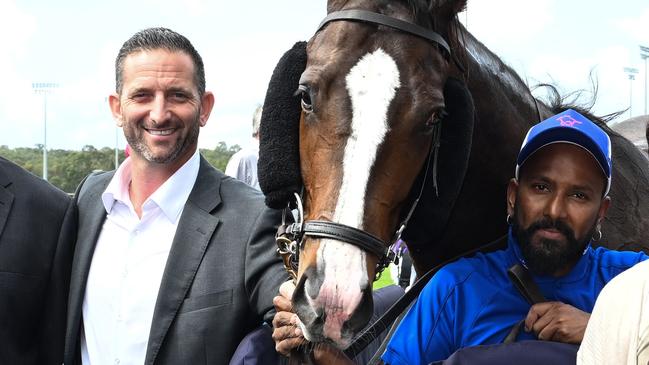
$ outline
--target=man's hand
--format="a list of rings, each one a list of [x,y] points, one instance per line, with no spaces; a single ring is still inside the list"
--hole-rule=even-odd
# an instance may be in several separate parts
[[[580,344],[583,338],[590,314],[562,302],[544,302],[532,306],[525,320],[525,331],[534,331],[540,340],[547,340],[566,343]]]
[[[273,333],[272,337],[276,345],[276,351],[287,357],[293,349],[306,342],[298,325],[299,319],[297,315],[292,312],[292,304],[291,300],[295,287],[293,283],[290,281],[282,284],[280,287],[278,296],[274,297],[273,302],[276,309],[276,313],[273,319]],[[354,363],[345,356],[343,352],[333,347],[326,344],[318,344],[314,350],[314,359],[316,364],[334,364],[341,365]]]
[[[288,357],[290,351],[296,348],[305,341],[301,331],[298,326],[299,320],[296,314],[292,313],[292,305],[291,300],[295,287],[291,280],[282,284],[280,287],[278,296],[274,297],[273,301],[276,311],[273,321],[273,333],[272,337],[276,345],[276,351]]]

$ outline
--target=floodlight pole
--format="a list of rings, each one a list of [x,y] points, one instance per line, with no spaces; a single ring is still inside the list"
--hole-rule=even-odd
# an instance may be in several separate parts
[[[634,76],[630,74],[629,77],[629,97],[630,101],[629,112],[629,118],[632,118],[632,101],[633,97],[632,96],[632,92],[633,88],[632,87],[632,83],[634,79]]]
[[[633,84],[632,84],[634,79],[635,81],[635,76],[638,72],[638,70],[634,68],[626,67],[625,66],[624,71],[627,73],[629,81],[629,102],[630,100],[629,109],[629,118],[633,117],[632,116],[632,102],[633,98],[632,96]]]
[[[640,46],[640,50],[641,52],[640,56],[644,61],[644,70],[645,86],[644,107],[644,114],[646,115],[648,114],[647,103],[647,91],[648,87],[647,80],[647,60],[649,57],[649,47],[644,46]]]
[[[43,137],[43,169],[42,176],[44,180],[48,181],[48,172],[47,139],[47,94],[52,92],[56,88],[58,88],[58,84],[54,83],[32,83],[32,87],[35,93],[43,95],[43,130],[44,128]]]

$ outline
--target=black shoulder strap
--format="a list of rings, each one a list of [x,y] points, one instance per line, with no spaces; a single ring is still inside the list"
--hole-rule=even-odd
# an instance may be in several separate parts
[[[508,275],[510,280],[522,296],[527,300],[530,305],[532,305],[546,301],[546,300],[537,285],[533,280],[530,274],[526,268],[518,263],[508,269]]]
[[[530,305],[532,305],[546,301],[546,300],[537,285],[533,280],[530,274],[526,268],[518,263],[508,269],[508,277],[520,294],[527,300]],[[514,325],[503,342],[504,344],[515,342],[516,339],[525,320],[523,319]]]

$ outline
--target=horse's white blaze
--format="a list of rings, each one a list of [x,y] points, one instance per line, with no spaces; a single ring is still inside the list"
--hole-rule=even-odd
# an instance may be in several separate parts
[[[352,111],[351,135],[348,139],[344,153],[342,183],[333,217],[334,221],[350,226],[362,229],[366,192],[371,169],[375,161],[378,149],[382,143],[388,130],[387,117],[388,109],[400,84],[400,74],[395,60],[382,50],[380,49],[366,55],[352,68],[346,78],[346,86],[351,99]],[[360,289],[368,286],[368,279],[366,271],[365,254],[362,250],[352,245],[332,240],[322,240],[318,253],[318,268],[324,268],[324,280],[319,295],[328,311],[325,326],[325,334],[340,338],[340,328],[360,302],[362,294]]]

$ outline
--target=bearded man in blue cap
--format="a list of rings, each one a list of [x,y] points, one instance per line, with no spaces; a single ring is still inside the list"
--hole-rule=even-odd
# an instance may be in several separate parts
[[[386,364],[426,364],[445,359],[463,347],[502,343],[519,320],[524,320],[524,330],[513,337],[515,341],[536,339],[576,344],[580,343],[596,298],[606,283],[623,271],[646,258],[643,253],[621,252],[591,247],[591,241],[601,238],[601,223],[611,202],[609,195],[612,168],[610,139],[603,130],[574,110],[568,110],[531,127],[518,154],[515,178],[509,182],[507,192],[507,220],[510,225],[508,247],[504,250],[462,259],[443,268],[433,277],[397,329],[382,358]],[[518,264],[525,268],[544,301],[530,306],[508,277],[508,268]]]
[[[574,110],[568,110],[536,125],[529,130],[518,155],[515,176],[507,186],[507,221],[510,226],[506,249],[459,260],[442,268],[425,287],[393,335],[381,359],[386,365],[428,364],[449,358],[444,364],[560,363],[567,358],[569,363],[574,363],[577,345],[581,342],[596,299],[604,285],[620,273],[648,257],[641,253],[612,251],[604,248],[591,248],[591,242],[601,238],[601,223],[611,202],[608,194],[611,184],[612,161],[610,139],[602,129]],[[277,325],[283,316],[289,315],[276,298],[275,337],[277,350],[285,354],[298,340],[290,329]],[[320,358],[324,361],[328,356],[340,363],[346,363],[341,353],[323,345]],[[496,345],[504,342],[515,342],[506,346]]]

